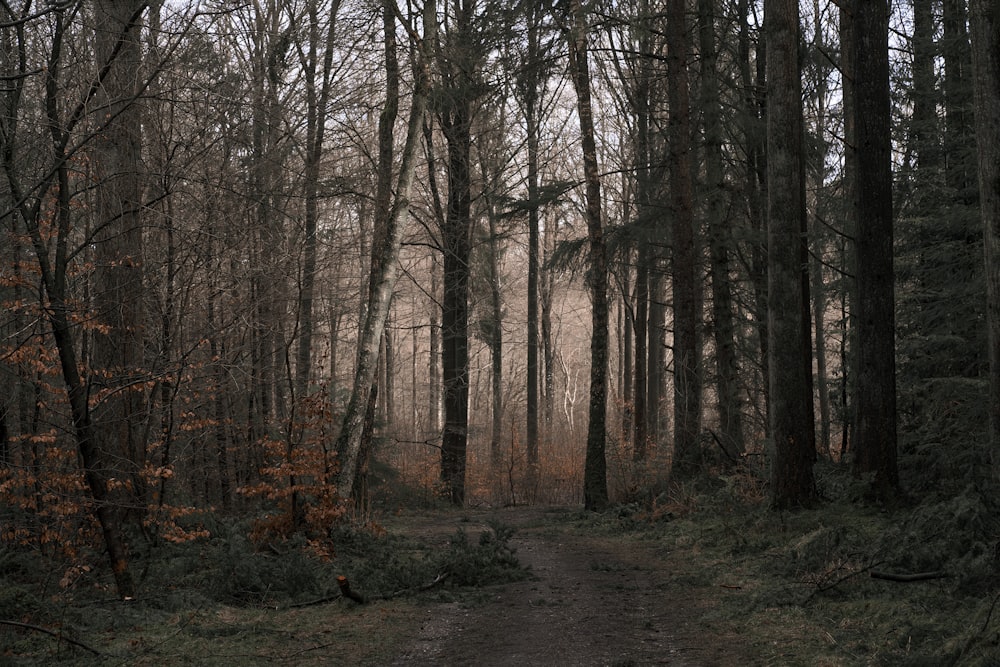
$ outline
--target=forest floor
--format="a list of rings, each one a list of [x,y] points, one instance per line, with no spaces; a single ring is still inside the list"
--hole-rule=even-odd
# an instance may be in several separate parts
[[[746,642],[704,622],[705,611],[717,604],[718,591],[692,585],[687,576],[693,564],[688,553],[659,550],[654,543],[630,536],[595,533],[576,526],[568,519],[580,513],[568,509],[528,507],[454,514],[430,514],[400,518],[398,529],[426,538],[446,539],[459,528],[473,535],[497,523],[517,529],[511,541],[521,563],[530,570],[531,578],[481,590],[475,601],[432,605],[423,610],[419,631],[414,638],[402,641],[395,665],[659,665],[745,665],[754,663]]]
[[[129,603],[112,599],[106,576],[92,567],[66,590],[30,553],[0,552],[0,665],[157,665],[377,666],[444,665],[703,666],[1000,665],[1000,569],[997,513],[971,495],[894,511],[837,501],[799,512],[771,512],[761,503],[737,502],[721,491],[705,495],[680,491],[649,506],[623,505],[598,515],[567,507],[545,507],[384,510],[368,528],[340,533],[338,555],[322,563],[296,552],[249,545],[238,526],[221,527],[207,543],[180,546],[151,561],[140,599]],[[348,575],[354,589],[370,597],[362,605],[339,596],[333,577]],[[892,580],[884,574],[926,573]]]

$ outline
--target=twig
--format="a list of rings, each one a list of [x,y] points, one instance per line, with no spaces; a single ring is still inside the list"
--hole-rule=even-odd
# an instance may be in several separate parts
[[[341,593],[338,593],[313,600],[288,605],[285,609],[293,609],[319,605],[335,601],[342,597]]]
[[[101,652],[82,642],[66,636],[59,631],[52,630],[47,628],[30,624],[14,621],[0,619],[0,625],[4,625],[40,632],[49,635],[90,652],[97,656],[102,656]]]
[[[946,573],[942,571],[936,571],[917,573],[902,573],[898,574],[872,570],[869,575],[873,578],[897,582],[911,582],[938,579],[947,577]]]
[[[856,570],[851,570],[845,575],[829,583],[817,583],[815,588],[806,599],[805,603],[809,602],[818,594],[834,589],[842,583],[867,571],[871,571],[885,561],[879,561]]]
[[[980,633],[981,634],[985,632],[990,622],[993,613],[997,604],[1000,599],[1000,593],[996,596],[995,596],[989,610]]]
[[[446,571],[437,575],[433,581],[423,584],[419,586],[401,590],[382,597],[381,599],[391,599],[412,592],[423,592],[431,589],[444,582],[449,577],[450,573]]]

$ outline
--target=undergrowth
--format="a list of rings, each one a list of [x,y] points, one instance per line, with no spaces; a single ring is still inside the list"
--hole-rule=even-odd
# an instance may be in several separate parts
[[[237,617],[294,612],[299,609],[334,605],[344,624],[357,604],[340,598],[337,576],[347,576],[352,588],[369,601],[410,598],[422,595],[455,596],[463,590],[526,576],[510,543],[513,530],[497,523],[474,538],[459,530],[444,545],[392,534],[371,526],[338,525],[330,531],[328,542],[333,548],[318,554],[306,538],[298,536],[262,544],[251,542],[249,522],[208,518],[205,526],[212,536],[192,543],[159,545],[132,565],[141,572],[138,599],[127,604],[114,599],[114,588],[97,553],[89,554],[87,563],[69,563],[43,558],[27,549],[0,548],[0,620],[24,625],[0,625],[0,664],[100,664],[100,660],[86,648],[69,644],[39,629],[82,641],[115,664],[132,664],[131,652],[142,642],[135,637],[148,635],[152,628],[175,627],[180,641],[203,640],[222,633],[258,632],[235,623],[218,624],[219,615]]]
[[[747,639],[766,664],[799,665],[953,665],[994,666],[1000,664],[1000,516],[995,498],[972,484],[949,496],[923,496],[889,509],[858,503],[860,483],[843,467],[827,463],[816,468],[823,502],[814,508],[790,512],[771,511],[762,495],[745,493],[757,487],[744,471],[689,482],[645,501],[621,506],[597,516],[578,516],[578,523],[589,531],[628,532],[655,542],[663,552],[681,553],[690,567],[684,576],[694,585],[702,585],[719,601],[707,619],[714,625],[723,624]]]

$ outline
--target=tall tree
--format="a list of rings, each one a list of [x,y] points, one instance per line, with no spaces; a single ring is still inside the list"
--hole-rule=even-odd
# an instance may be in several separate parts
[[[606,447],[606,410],[609,312],[608,305],[608,266],[602,219],[601,181],[598,163],[593,114],[589,60],[589,38],[588,17],[580,0],[570,0],[569,9],[568,44],[571,76],[577,95],[577,111],[581,130],[586,208],[585,212],[589,242],[587,279],[592,307],[590,353],[591,359],[588,431],[584,475],[584,503],[587,510],[602,510],[608,502]]]
[[[471,163],[472,123],[476,102],[483,89],[478,77],[484,53],[476,35],[477,0],[452,0],[449,14],[451,21],[438,54],[442,81],[441,91],[437,97],[439,123],[447,143],[447,164],[448,186],[447,208],[441,234],[443,250],[442,355],[442,375],[445,414],[441,455],[441,477],[452,503],[459,505],[464,504],[468,434],[469,366],[469,294],[472,206],[473,201]]]
[[[1000,7],[990,0],[971,0],[970,11],[973,50],[976,134],[978,142],[979,189],[980,203],[984,225],[984,238],[987,281],[987,325],[988,329],[990,394],[989,401],[989,430],[994,479],[1000,479]]]
[[[540,376],[539,349],[540,343],[539,316],[541,256],[540,237],[540,157],[539,146],[544,108],[544,87],[549,77],[549,66],[546,59],[548,46],[543,37],[543,4],[535,0],[528,0],[521,5],[525,24],[524,59],[517,71],[514,91],[521,105],[525,123],[528,232],[527,318],[526,383],[526,455],[528,467],[528,486],[533,489],[538,475],[539,455],[539,398]]]
[[[713,328],[716,362],[716,389],[721,442],[730,455],[741,455],[745,449],[742,422],[738,364],[737,360],[732,288],[730,276],[730,256],[732,245],[732,233],[725,214],[725,196],[726,186],[724,182],[721,107],[717,66],[718,50],[716,43],[716,0],[698,0],[698,20],[699,50],[701,54],[701,106],[703,117],[708,229],[710,249],[710,264]]]
[[[852,52],[855,66],[847,77],[854,87],[856,146],[854,155],[857,180],[856,214],[857,292],[863,296],[856,305],[858,372],[856,392],[857,424],[854,470],[860,476],[869,478],[870,490],[875,497],[885,499],[893,495],[899,483],[896,457],[896,400],[893,249],[893,223],[888,39],[889,11],[887,1],[855,3]]]
[[[409,213],[410,199],[416,168],[416,161],[428,100],[430,82],[429,64],[436,32],[436,8],[433,0],[426,0],[422,12],[423,34],[419,41],[415,69],[416,84],[413,93],[394,202],[380,240],[380,248],[373,248],[373,256],[379,260],[371,278],[373,285],[359,345],[358,361],[351,394],[336,445],[340,463],[337,485],[338,494],[344,499],[352,498],[357,472],[365,419],[369,411],[370,398],[378,367],[380,345],[398,272],[398,256]],[[393,0],[385,0],[383,11],[396,12]],[[386,37],[387,43],[395,43]]]
[[[771,437],[773,444],[771,463],[771,501],[775,509],[806,505],[815,498],[816,492],[812,468],[816,456],[812,393],[806,232],[805,186],[799,52],[799,11],[797,0],[765,0],[764,28],[767,46],[767,131],[768,309]]]
[[[143,383],[136,382],[144,373],[144,337],[142,243],[141,113],[136,98],[139,93],[139,78],[135,73],[141,71],[141,29],[139,21],[147,3],[136,0],[125,2],[100,0],[94,5],[96,66],[107,70],[95,100],[103,111],[99,119],[103,126],[95,138],[94,165],[96,187],[94,233],[95,260],[94,303],[97,318],[104,326],[94,334],[92,359],[96,397],[93,420],[107,435],[107,445],[119,447],[109,454],[129,466],[114,473],[132,479],[132,492],[142,504],[144,484],[138,474],[145,462],[146,455]]]
[[[686,59],[688,51],[688,42],[684,0],[667,0],[667,49],[669,116],[670,213],[672,219],[673,241],[672,270],[674,325],[673,348],[674,382],[674,451],[672,462],[673,470],[682,475],[691,475],[700,465],[699,437],[701,406],[701,380],[698,332],[700,320],[700,285],[694,228],[691,144],[690,95]]]
[[[115,425],[106,430],[95,421],[90,399],[108,398],[108,387],[98,383],[122,378],[103,375],[92,387],[90,373],[80,361],[81,336],[76,321],[87,314],[76,311],[79,304],[71,289],[72,260],[81,249],[73,246],[76,210],[73,158],[90,142],[74,142],[98,91],[113,76],[128,78],[115,63],[124,51],[134,57],[144,5],[132,3],[129,15],[106,14],[97,21],[100,28],[95,38],[102,43],[94,72],[75,105],[63,96],[73,89],[62,76],[69,70],[65,54],[71,50],[72,25],[82,8],[82,3],[68,3],[46,9],[51,26],[43,75],[44,138],[39,136],[37,163],[29,164],[21,159],[22,140],[25,87],[35,72],[29,71],[28,45],[23,28],[26,21],[18,20],[14,63],[3,126],[2,158],[6,181],[21,224],[30,238],[41,286],[40,293],[66,391],[73,436],[95,516],[99,524],[119,596],[128,599],[135,595],[121,513],[121,498],[112,485],[112,478],[120,469],[114,462],[121,457],[121,449],[111,449]],[[120,79],[107,90],[103,110],[85,136],[90,138],[106,129],[113,138],[120,115],[135,103],[139,87]],[[125,177],[126,183],[136,175],[136,164],[130,163],[131,145],[122,146],[122,164],[102,164],[103,177],[113,181],[116,167],[133,167]],[[121,202],[118,212],[132,218],[138,197]],[[113,148],[106,145],[106,161],[116,156]],[[126,142],[131,136],[127,132],[117,137]],[[128,261],[135,263],[137,258],[128,254]],[[105,206],[112,206],[109,194]],[[102,222],[119,224],[117,219]],[[123,195],[134,192],[126,187]],[[124,382],[125,391],[133,389]]]
[[[306,139],[304,149],[303,197],[304,201],[302,266],[299,290],[299,334],[297,343],[295,393],[301,399],[308,391],[312,370],[315,289],[317,268],[317,226],[319,215],[321,161],[323,156],[326,127],[325,119],[331,91],[334,39],[339,0],[334,0],[332,6],[322,8],[326,23],[325,35],[321,35],[323,24],[319,0],[310,0],[307,7],[306,28],[308,42],[303,50],[301,43],[298,48],[305,86],[306,110]],[[382,205],[382,214],[385,218],[391,205],[390,184],[383,186],[380,176],[379,190],[376,196],[377,203]]]

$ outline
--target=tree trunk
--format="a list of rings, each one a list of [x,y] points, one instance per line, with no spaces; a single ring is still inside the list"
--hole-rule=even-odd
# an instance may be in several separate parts
[[[691,476],[700,467],[701,455],[699,444],[701,397],[698,328],[700,322],[698,260],[694,230],[691,146],[690,96],[686,61],[688,43],[684,0],[667,0],[667,18],[669,126],[670,211],[673,222],[673,247],[672,270],[674,325],[673,348],[674,380],[674,451],[672,459],[672,472],[681,476]]]
[[[606,407],[608,352],[608,331],[607,260],[602,221],[601,183],[597,158],[588,57],[588,33],[587,18],[580,0],[570,0],[570,33],[568,37],[571,75],[577,94],[577,108],[581,130],[589,250],[588,285],[590,291],[592,312],[590,391],[588,430],[584,477],[584,503],[587,510],[602,510],[608,503],[606,448]]]
[[[767,43],[767,163],[768,220],[768,311],[772,454],[771,467],[771,503],[776,508],[802,506],[815,500],[816,491],[812,468],[816,456],[811,379],[811,368],[807,256],[805,233],[804,169],[802,148],[803,130],[799,57],[799,16],[797,0],[765,0],[765,31]]]
[[[851,78],[855,68],[855,52],[848,46],[854,43],[855,15],[854,0],[846,0],[840,7],[840,31],[841,55],[840,70],[844,79],[843,93],[844,154],[843,197],[852,212],[855,207],[857,194],[856,155],[857,142],[854,86]],[[856,280],[851,280],[850,289],[844,290],[842,303],[843,323],[841,362],[843,371],[841,392],[842,410],[846,416],[840,454],[842,458],[853,448],[857,418],[856,386],[858,373],[857,356],[856,305],[859,299]],[[849,276],[856,276],[856,222],[853,215],[848,215],[843,240],[844,271]]]
[[[994,0],[971,0],[970,9],[973,50],[976,134],[978,141],[978,155],[980,204],[984,225],[985,256],[987,283],[987,319],[990,367],[989,430],[994,479],[1000,480],[1000,10]]]
[[[827,376],[827,362],[825,330],[826,313],[824,275],[824,253],[826,246],[822,225],[825,215],[824,191],[828,152],[825,137],[827,118],[827,81],[825,68],[819,68],[816,85],[816,114],[817,156],[812,160],[813,222],[811,226],[814,259],[811,263],[811,289],[813,301],[813,323],[815,339],[816,381],[820,414],[819,418],[820,430],[819,449],[827,459],[831,459],[831,429],[830,400]],[[814,38],[816,48],[821,51],[826,50],[819,0],[814,0],[815,33]]]
[[[854,82],[855,108],[857,197],[856,203],[857,291],[863,296],[857,303],[858,376],[857,381],[857,428],[853,472],[869,482],[872,495],[879,500],[887,500],[896,494],[899,485],[896,446],[896,405],[894,323],[893,229],[888,39],[889,10],[887,0],[874,2],[857,2],[855,8],[852,49],[855,67],[849,80]]]
[[[911,43],[913,54],[912,92],[913,108],[910,124],[910,149],[916,152],[917,188],[932,182],[932,176],[939,168],[941,155],[939,143],[935,58],[933,0],[913,0],[913,32]]]
[[[491,354],[491,396],[492,400],[491,411],[492,418],[490,448],[491,465],[494,471],[499,472],[502,456],[501,442],[503,425],[503,303],[500,274],[500,254],[496,221],[496,213],[491,206],[488,212],[489,235],[490,311],[491,322],[489,347]],[[533,466],[537,472],[537,447],[533,461],[529,456],[529,495],[533,497],[535,476],[530,474]]]
[[[743,90],[741,133],[747,152],[743,167],[743,190],[747,204],[746,214],[752,234],[749,265],[753,296],[751,309],[759,352],[759,383],[756,390],[759,397],[754,403],[763,417],[761,427],[766,435],[770,429],[769,368],[767,305],[767,264],[766,197],[766,132],[764,124],[766,117],[766,101],[764,95],[766,64],[766,53],[763,34],[756,47],[756,70],[751,68],[750,0],[738,0],[739,30],[737,49],[740,83]]]
[[[539,297],[540,249],[540,230],[539,209],[540,179],[539,172],[540,110],[538,102],[541,92],[540,3],[529,1],[526,5],[527,37],[526,65],[521,76],[521,92],[523,99],[526,130],[528,221],[527,333],[526,450],[529,489],[535,489],[539,470]]]
[[[961,203],[973,203],[977,197],[973,139],[972,89],[970,83],[970,70],[972,66],[972,56],[967,27],[966,0],[942,0],[944,31],[941,50],[944,58],[943,96],[945,117],[945,144],[948,150],[944,153],[947,183]]]
[[[439,121],[448,145],[448,190],[447,209],[441,236],[444,250],[442,320],[442,378],[444,391],[445,421],[442,437],[441,478],[453,504],[464,504],[468,431],[469,373],[469,289],[470,275],[472,186],[471,175],[471,127],[474,104],[479,94],[478,70],[483,53],[473,34],[473,18],[476,12],[476,0],[452,0],[454,26],[448,30],[448,45],[438,51],[443,81],[442,109]]]
[[[435,2],[427,0],[423,13],[423,36],[418,47],[419,59],[415,66],[417,83],[414,90],[396,190],[396,195],[382,239],[382,247],[373,251],[373,256],[378,258],[377,270],[372,275],[371,303],[367,309],[352,391],[336,446],[340,463],[337,485],[338,495],[343,499],[352,498],[357,474],[365,420],[378,366],[379,349],[398,272],[397,260],[409,210],[410,200],[429,87],[429,58],[436,27]],[[384,10],[393,11],[388,3]]]
[[[725,187],[722,160],[722,130],[715,27],[716,0],[698,0],[699,29],[699,49],[701,53],[701,89],[705,144],[705,175],[708,192],[707,214],[709,232],[713,327],[716,356],[717,377],[716,386],[721,440],[729,456],[738,457],[745,451],[740,404],[739,370],[736,352],[735,331],[729,254],[732,246],[732,237],[725,214]]]
[[[431,295],[434,300],[430,307],[430,314],[428,330],[429,338],[429,400],[428,431],[434,437],[439,437],[441,429],[441,381],[440,364],[442,360],[440,350],[440,325],[439,316],[440,310],[437,299],[439,287],[437,263],[432,257],[430,270],[431,274]]]
[[[321,44],[320,31],[319,0],[311,0],[308,9],[308,26],[309,42],[303,67],[306,85],[307,120],[303,191],[305,202],[303,226],[303,253],[299,303],[299,334],[296,361],[295,395],[301,399],[309,392],[309,381],[312,370],[312,344],[314,325],[313,305],[316,277],[317,255],[317,232],[320,172],[326,126],[325,115],[329,100],[334,44],[336,14],[339,8],[339,0],[330,8],[327,31],[323,47],[322,72],[316,72],[320,66],[318,49]],[[390,207],[386,204],[386,213]]]
[[[145,483],[139,475],[146,459],[144,396],[141,383],[135,381],[144,375],[144,338],[142,245],[141,110],[135,99],[139,91],[136,73],[141,71],[141,32],[139,22],[146,2],[98,0],[95,4],[95,52],[98,68],[107,70],[96,100],[108,118],[95,138],[94,173],[96,184],[96,224],[94,228],[95,267],[94,304],[97,320],[105,327],[93,332],[94,405],[92,419],[106,435],[107,446],[118,445],[113,460],[125,463],[126,467],[115,466],[113,475],[132,480],[133,509],[141,516],[145,503]]]
[[[636,272],[635,345],[634,393],[633,391],[634,409],[633,419],[634,427],[634,459],[639,462],[646,459],[649,444],[647,402],[647,372],[649,364],[649,358],[647,342],[648,327],[649,285],[650,244],[642,241],[638,250],[637,267]]]

